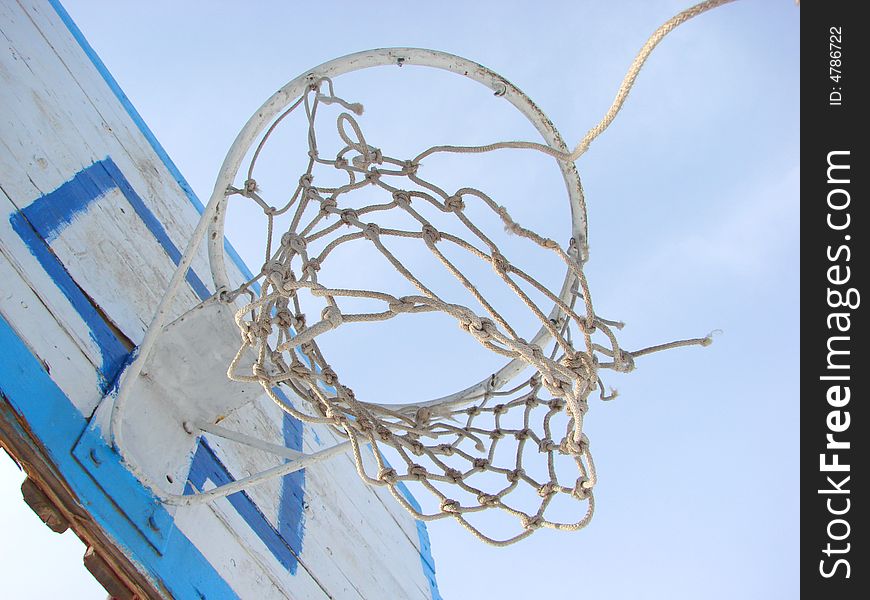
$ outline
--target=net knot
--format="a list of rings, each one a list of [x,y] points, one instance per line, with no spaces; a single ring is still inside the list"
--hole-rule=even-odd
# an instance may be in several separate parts
[[[566,401],[561,398],[554,398],[547,403],[551,410],[556,411],[561,411],[566,405]]]
[[[297,358],[295,356],[290,367],[290,373],[300,379],[304,379],[308,378],[311,374],[311,370]]]
[[[524,529],[537,529],[541,527],[543,523],[541,516],[537,515],[530,517],[526,515],[522,515],[520,518],[520,523]]]
[[[561,364],[570,370],[575,372],[579,375],[584,375],[589,373],[591,369],[590,366],[590,362],[586,354],[578,352],[571,355],[564,356],[560,361]]]
[[[448,457],[454,455],[455,449],[452,445],[446,444],[442,444],[437,447],[438,452],[443,455]]]
[[[282,261],[274,259],[270,259],[264,263],[261,272],[268,275],[276,273],[283,276],[288,270],[287,266]]]
[[[417,464],[412,464],[408,469],[408,475],[419,481],[421,481],[427,478],[429,474],[425,467],[421,465]]]
[[[248,197],[257,192],[258,186],[256,181],[252,178],[245,180],[244,187],[244,195]]]
[[[268,382],[268,374],[264,366],[259,362],[257,362],[252,365],[252,372],[254,376],[258,378],[262,382]]]
[[[367,223],[363,230],[363,233],[366,238],[372,241],[374,241],[378,239],[380,235],[380,228],[377,224],[373,223]]]
[[[355,148],[362,153],[357,156],[353,157],[352,162],[354,166],[360,169],[365,169],[372,164],[383,164],[383,155],[380,149],[369,146],[365,147],[355,146]]]
[[[281,245],[292,250],[294,253],[300,254],[306,250],[307,243],[304,237],[292,232],[285,232],[281,238]]]
[[[356,211],[352,209],[343,209],[340,214],[340,219],[344,224],[348,225],[352,225],[358,223],[358,215]]]
[[[256,340],[267,338],[271,334],[272,330],[271,323],[267,320],[265,321],[253,321],[247,325],[247,332]]]
[[[384,442],[390,442],[393,436],[392,433],[388,428],[382,426],[376,427],[376,433],[380,439]]]
[[[415,308],[416,304],[414,301],[403,297],[389,303],[389,308],[390,312],[395,313],[409,313]]]
[[[440,511],[447,513],[459,513],[461,508],[459,504],[456,500],[448,499],[443,499],[440,504]]]
[[[420,456],[425,453],[426,448],[419,440],[413,439],[407,439],[408,446],[413,454]]]
[[[489,434],[489,437],[494,440],[498,440],[503,438],[504,434],[500,428],[496,428],[492,430],[491,430]]]
[[[474,468],[482,470],[486,470],[490,464],[489,460],[485,458],[476,458],[473,462]]]
[[[295,278],[292,273],[291,273],[286,270],[276,270],[268,275],[268,281],[279,291],[286,293],[293,293],[296,287],[295,282]]]
[[[394,468],[387,468],[379,471],[377,478],[382,483],[389,485],[394,485],[398,480],[398,475]]]
[[[339,156],[333,162],[333,166],[337,169],[346,169],[349,164],[346,158]]]
[[[335,372],[331,367],[327,365],[322,368],[319,375],[324,384],[331,386],[335,385],[338,380],[337,374]]]
[[[494,269],[499,275],[504,275],[509,268],[510,264],[506,257],[499,252],[493,250],[491,257],[491,262]]]
[[[419,166],[418,164],[412,160],[407,160],[403,162],[402,169],[403,175],[411,175],[416,174]]]
[[[288,329],[294,327],[296,320],[295,316],[288,310],[284,309],[277,312],[272,320],[272,322],[282,328]]]
[[[577,479],[574,487],[572,491],[572,495],[579,500],[586,500],[591,496],[592,488],[587,477],[582,476]]]
[[[506,475],[507,480],[512,483],[519,481],[525,474],[525,470],[521,468],[518,468],[508,472]]]
[[[506,413],[507,411],[505,404],[498,404],[494,406],[493,405],[492,410],[493,414],[497,416]]]
[[[483,318],[478,320],[471,320],[463,325],[466,330],[480,342],[485,342],[491,339],[494,333],[498,331],[494,323],[489,319]]]
[[[485,506],[493,506],[499,502],[500,498],[495,495],[482,493],[477,496],[477,500],[480,505]]]
[[[300,187],[306,189],[310,187],[313,181],[313,175],[310,173],[306,173],[299,177],[299,183]]]
[[[514,436],[517,441],[522,441],[530,437],[531,431],[528,427],[515,432]]]
[[[366,172],[365,176],[365,180],[370,183],[376,183],[381,178],[381,173],[375,168],[371,168]]]
[[[444,471],[444,476],[453,483],[457,483],[461,482],[463,477],[461,472],[455,469],[451,468],[446,468]]]
[[[537,491],[540,497],[546,498],[557,492],[555,484],[551,481],[540,486]]]
[[[328,306],[323,309],[321,315],[322,319],[330,324],[331,328],[338,328],[343,322],[343,316],[340,310],[337,306]]]
[[[431,225],[427,224],[422,227],[422,234],[423,240],[430,244],[435,244],[441,240],[441,235],[439,231]]]
[[[551,438],[545,438],[540,440],[538,444],[538,448],[541,453],[549,453],[553,450],[559,447]]]
[[[401,190],[397,190],[392,193],[393,199],[400,208],[406,209],[410,206],[411,200],[411,196],[407,191]]]
[[[326,214],[336,211],[337,207],[337,202],[335,198],[331,196],[321,200],[321,207],[320,209],[321,213]]]
[[[636,366],[633,355],[629,352],[619,349],[618,358],[614,360],[614,369],[619,372],[628,373],[634,370]]]
[[[480,414],[481,413],[481,409],[479,406],[475,405],[466,409],[466,413],[470,416],[476,416]]]
[[[312,275],[321,269],[321,263],[319,259],[315,258],[309,258],[302,266],[302,271],[308,273]]]
[[[445,202],[445,208],[447,211],[459,213],[466,207],[464,201],[460,195],[455,195],[448,198]]]
[[[348,419],[343,411],[334,406],[330,405],[326,411],[326,417],[330,419],[334,422],[333,424],[346,429],[348,428]]]
[[[580,456],[588,450],[588,441],[581,439],[579,442],[572,437],[574,436],[566,436],[562,441],[559,448],[561,453],[567,455]]]

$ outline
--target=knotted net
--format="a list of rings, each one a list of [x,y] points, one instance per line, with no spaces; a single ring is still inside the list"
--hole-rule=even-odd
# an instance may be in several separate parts
[[[664,347],[707,343],[707,339],[687,340],[636,352],[621,349],[614,331],[622,325],[596,315],[583,270],[584,248],[573,237],[565,247],[522,226],[484,191],[469,186],[448,192],[420,175],[421,160],[437,152],[486,152],[506,147],[502,144],[474,148],[432,147],[410,159],[393,158],[367,142],[358,119],[362,107],[336,96],[331,80],[313,79],[307,92],[277,119],[264,136],[251,161],[244,186],[229,193],[250,198],[262,208],[268,221],[265,263],[257,279],[262,283],[258,295],[251,291],[251,281],[232,295],[246,291],[254,298],[235,315],[243,341],[229,372],[233,380],[260,383],[272,400],[301,421],[328,424],[351,442],[358,473],[369,484],[387,486],[405,508],[424,521],[451,516],[482,540],[499,545],[516,542],[541,527],[569,530],[581,529],[591,518],[596,474],[583,424],[589,397],[595,390],[607,401],[599,370],[632,371],[635,357]],[[318,336],[349,323],[384,321],[398,316],[435,311],[444,312],[486,349],[526,366],[526,378],[508,389],[496,374],[469,392],[442,402],[392,406],[357,397],[330,365],[318,344]],[[308,123],[308,164],[288,201],[276,207],[263,197],[254,178],[256,160],[277,125],[301,104]],[[338,288],[322,284],[320,275],[341,245],[370,244],[416,289],[417,294],[396,296],[381,290]],[[559,258],[568,270],[568,299],[559,296],[515,264],[466,213],[471,201],[491,211],[509,232]],[[508,290],[519,298],[541,324],[548,347],[525,340],[442,247],[451,246],[489,265]],[[416,273],[390,249],[395,238],[418,240],[476,301],[483,314],[443,296],[425,283],[425,273]],[[318,150],[317,115],[321,104],[344,108],[334,121],[342,147],[334,157],[323,158]],[[468,520],[471,514],[489,509],[501,510],[519,519],[518,533],[498,539]],[[400,485],[416,481],[437,498],[438,510],[426,513],[407,499]],[[582,505],[572,521],[549,520],[547,508],[560,495]],[[378,224],[379,215],[400,210],[418,225],[414,228],[383,227]],[[378,301],[384,309],[374,312],[352,312],[341,308],[351,298]],[[450,216],[466,235],[462,236],[435,228],[430,211]],[[310,412],[288,404],[274,388],[285,384],[310,405]],[[324,188],[314,185],[319,169],[338,171],[345,183]],[[292,215],[290,229],[277,236],[272,222],[283,214]],[[314,319],[303,297],[320,299],[326,306]],[[370,472],[363,457],[367,444],[373,449],[375,469]],[[252,370],[240,369],[244,356],[256,355]],[[549,304],[543,308],[532,297],[533,290]]]
[[[327,424],[350,442],[359,476],[370,485],[387,486],[398,502],[420,520],[453,518],[480,539],[494,545],[508,545],[542,528],[577,530],[589,523],[594,507],[595,468],[583,426],[592,392],[609,401],[600,375],[603,370],[630,372],[639,356],[679,346],[710,344],[711,337],[682,340],[634,351],[622,349],[615,333],[623,324],[600,317],[595,311],[583,268],[587,254],[585,237],[574,235],[565,246],[524,226],[483,190],[468,186],[446,190],[421,175],[422,160],[437,153],[484,153],[508,148],[540,151],[556,158],[562,166],[573,163],[617,115],[648,55],[664,36],[684,21],[730,0],[708,0],[676,15],[650,37],[630,68],[609,111],[570,153],[532,142],[503,142],[477,147],[433,146],[410,158],[392,157],[367,141],[360,123],[361,105],[337,96],[331,78],[310,74],[305,92],[270,124],[252,155],[242,187],[229,187],[227,195],[249,198],[261,208],[268,222],[264,265],[255,278],[224,297],[232,301],[245,292],[252,299],[235,314],[243,341],[227,373],[233,380],[259,383],[276,404],[303,422]],[[486,349],[510,360],[507,366],[479,384],[437,401],[398,405],[379,404],[376,398],[358,398],[327,360],[318,343],[321,336],[346,324],[383,321],[402,316],[436,312],[447,315]],[[268,141],[287,116],[301,106],[307,122],[308,163],[288,199],[277,202],[259,189],[254,168]],[[368,243],[416,290],[413,294],[327,285],[322,275],[335,260],[337,248]],[[564,264],[568,275],[558,294],[517,265],[468,212],[471,202],[491,213],[509,233],[549,253]],[[527,342],[495,307],[489,288],[485,292],[450,255],[457,251],[490,266],[502,285],[498,294],[513,293],[541,325],[539,334]],[[400,239],[417,241],[460,283],[474,301],[475,310],[427,285],[425,275],[399,258],[391,246]],[[322,105],[338,111],[334,122],[341,150],[326,158],[318,148],[317,115]],[[435,509],[424,510],[403,493],[405,484],[420,485],[433,496]],[[499,512],[512,516],[516,532],[508,534],[477,514]],[[380,311],[356,311],[345,308],[352,299],[380,302]],[[411,227],[385,226],[382,216],[398,212],[410,219]],[[435,227],[433,215],[448,216],[462,234]],[[308,406],[289,404],[277,387],[286,385]],[[340,175],[341,184],[316,185],[323,171]],[[279,235],[274,232],[277,217],[289,216],[290,226]],[[552,512],[558,500],[567,500],[571,509]],[[579,180],[575,192],[583,201]]]

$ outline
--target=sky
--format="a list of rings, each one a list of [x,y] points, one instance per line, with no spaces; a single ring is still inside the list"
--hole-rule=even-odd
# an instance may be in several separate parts
[[[577,163],[588,201],[591,258],[585,270],[599,314],[626,322],[619,340],[630,349],[721,330],[713,345],[645,356],[631,375],[604,377],[621,395],[611,403],[593,400],[585,423],[599,474],[594,521],[579,533],[538,532],[528,540],[503,550],[483,546],[449,520],[429,525],[440,590],[445,599],[545,597],[575,592],[587,598],[792,598],[798,596],[799,157],[799,9],[789,0],[740,0],[692,20],[665,39],[650,58],[620,116]],[[467,57],[504,75],[535,100],[572,146],[605,113],[634,54],[657,26],[690,3],[685,1],[528,3],[507,1],[354,4],[344,3],[115,2],[68,0],[63,4],[202,201],[207,200],[225,153],[239,129],[264,100],[290,79],[325,60],[363,49],[394,46],[430,47]],[[358,73],[336,81],[338,95],[366,104],[365,127],[376,143],[401,155],[439,143],[481,143],[505,139],[536,139],[533,129],[491,97],[440,73]],[[467,355],[455,332],[441,333],[423,321],[402,328],[349,331],[332,355],[357,389],[399,401],[450,392],[489,373],[491,358]],[[551,159],[526,153],[500,153],[480,161],[433,160],[433,177],[470,178],[527,221],[565,240],[567,217],[564,189]],[[259,252],[249,230],[237,224],[227,233],[244,258],[254,264]],[[89,578],[80,564],[82,548],[71,547],[64,576]],[[22,565],[3,562],[5,577],[23,576],[37,560],[21,551]],[[4,472],[0,489],[4,517],[15,491],[15,476]],[[420,335],[437,338],[430,352],[409,354]],[[387,359],[408,363],[391,371],[387,390],[382,384]],[[404,331],[404,340],[391,350],[383,339]],[[434,368],[442,368],[445,377],[425,377]],[[102,597],[98,590],[74,597]]]

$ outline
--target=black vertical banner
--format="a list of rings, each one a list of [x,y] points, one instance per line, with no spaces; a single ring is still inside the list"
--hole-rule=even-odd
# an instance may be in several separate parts
[[[805,2],[801,4],[801,241],[801,391],[801,589],[805,597],[843,600],[870,597],[870,565],[868,561],[866,524],[868,477],[867,468],[868,441],[867,412],[870,346],[865,315],[870,292],[864,284],[869,267],[866,250],[870,229],[870,213],[867,209],[867,111],[867,60],[870,25],[859,15],[866,4],[844,0]]]

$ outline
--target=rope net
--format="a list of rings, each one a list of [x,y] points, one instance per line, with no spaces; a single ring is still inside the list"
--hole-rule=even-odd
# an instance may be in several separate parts
[[[362,107],[336,96],[330,79],[313,79],[307,92],[275,121],[254,153],[243,188],[231,188],[228,193],[248,197],[261,207],[268,221],[265,263],[257,278],[262,286],[256,295],[251,281],[229,295],[233,298],[246,291],[253,299],[235,314],[243,341],[228,373],[234,381],[259,382],[272,400],[301,421],[328,424],[351,442],[358,474],[370,485],[388,486],[394,497],[419,520],[453,517],[477,537],[496,546],[516,542],[542,527],[573,531],[587,525],[593,511],[596,474],[583,424],[589,397],[595,390],[607,401],[599,370],[632,371],[635,357],[665,347],[708,343],[708,338],[687,340],[631,353],[621,348],[614,332],[622,324],[596,316],[583,269],[584,248],[573,237],[565,247],[518,224],[503,207],[478,188],[464,187],[448,193],[419,174],[422,159],[437,152],[479,152],[500,149],[501,143],[481,148],[433,147],[408,160],[391,157],[367,142],[357,118]],[[384,321],[402,315],[437,311],[447,314],[486,349],[526,366],[524,380],[507,390],[494,374],[485,384],[443,402],[390,406],[357,397],[330,365],[318,345],[318,337],[347,323]],[[308,121],[308,164],[289,200],[276,208],[263,197],[253,176],[257,159],[277,124],[301,105]],[[322,284],[320,274],[341,245],[370,243],[418,293],[398,296],[379,290],[335,288]],[[470,201],[490,210],[510,233],[551,253],[566,265],[568,297],[562,298],[513,263],[465,211]],[[538,320],[550,342],[547,347],[524,340],[443,248],[449,245],[489,265],[506,288],[514,293]],[[479,311],[440,296],[391,251],[391,241],[400,238],[420,241],[474,299]],[[320,105],[334,105],[343,109],[334,122],[343,147],[333,158],[321,158],[315,125]],[[490,536],[469,520],[473,514],[490,509],[501,510],[518,520],[519,532],[506,538]],[[409,502],[400,488],[401,483],[419,483],[437,499],[437,510],[426,512]],[[573,520],[548,519],[548,509],[560,495],[581,505]],[[375,220],[394,210],[412,218],[416,228],[381,227]],[[466,236],[437,229],[426,213],[433,211],[452,218]],[[351,298],[381,302],[382,311],[354,312],[341,308]],[[324,168],[342,174],[343,185],[315,187],[315,174]],[[273,388],[285,384],[309,404],[309,411],[289,404]],[[281,215],[290,216],[290,228],[277,237],[273,221]],[[304,298],[320,300],[325,306],[314,320]],[[362,458],[368,444],[374,451],[374,470]],[[250,353],[256,356],[252,369],[241,367]],[[543,309],[533,298],[533,291],[548,304]],[[360,197],[379,201],[360,205]]]
[[[326,424],[350,441],[358,475],[370,485],[387,486],[398,502],[420,520],[453,518],[484,542],[501,546],[517,542],[541,528],[576,530],[585,526],[593,515],[596,472],[583,426],[590,396],[596,390],[602,400],[610,400],[600,377],[601,370],[630,373],[638,356],[680,346],[710,344],[711,337],[682,340],[635,351],[621,349],[615,333],[623,324],[596,315],[583,270],[587,240],[571,238],[566,247],[519,224],[510,213],[479,188],[463,187],[448,192],[420,175],[421,160],[437,153],[481,153],[510,148],[540,151],[570,164],[608,127],[622,106],[645,60],[663,37],[684,21],[731,0],[709,0],[682,12],[657,29],[638,54],[606,115],[570,153],[532,142],[503,142],[477,147],[433,146],[409,159],[390,157],[368,142],[358,120],[363,108],[336,95],[330,78],[311,76],[307,91],[274,120],[253,153],[242,188],[230,187],[226,193],[252,199],[263,211],[268,222],[265,261],[258,276],[224,297],[232,301],[245,292],[252,299],[235,314],[243,341],[227,373],[234,381],[257,382],[284,411],[305,422]],[[390,406],[357,397],[328,362],[318,344],[319,337],[348,323],[377,322],[405,315],[433,312],[446,314],[485,348],[522,366],[505,375],[505,368],[475,387],[438,401]],[[274,205],[264,198],[253,174],[259,157],[276,128],[301,105],[307,120],[308,163],[288,201]],[[415,289],[413,294],[395,295],[385,291],[327,286],[320,273],[335,260],[336,249],[358,243],[369,244]],[[561,293],[555,293],[517,265],[468,213],[470,202],[491,212],[508,232],[562,260],[568,275]],[[503,286],[526,306],[542,329],[532,343],[522,338],[446,248],[458,251],[490,266]],[[390,248],[400,238],[421,243],[473,298],[477,311],[435,291]],[[322,157],[315,126],[319,108],[327,104],[340,112],[334,121],[341,148],[334,157]],[[435,509],[424,511],[403,494],[403,484],[417,484],[433,495]],[[500,511],[513,519],[516,533],[503,535],[504,528],[476,515]],[[306,402],[306,408],[288,404],[274,388],[285,385]],[[451,218],[463,235],[436,228],[431,212]],[[376,301],[382,310],[364,312],[342,309],[354,300]],[[382,217],[398,212],[411,219],[412,227],[385,226]],[[341,185],[315,186],[315,176],[324,171],[340,175]],[[274,230],[277,217],[289,217],[289,228],[278,236]],[[551,510],[565,499],[571,508]]]

